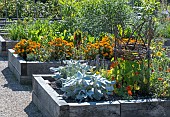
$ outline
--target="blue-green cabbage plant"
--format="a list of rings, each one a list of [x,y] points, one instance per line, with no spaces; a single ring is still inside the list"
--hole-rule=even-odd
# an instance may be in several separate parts
[[[93,66],[91,66],[86,63],[82,63],[79,61],[70,60],[66,61],[63,61],[68,65],[64,66],[61,66],[57,68],[51,67],[50,70],[55,74],[54,78],[57,80],[59,80],[62,82],[62,86],[61,90],[65,93],[62,95],[66,98],[71,98],[79,101],[80,102],[87,98],[90,99],[101,100],[103,96],[103,98],[113,94],[114,87],[113,86],[115,83],[115,81],[109,81],[105,78],[104,78],[99,74],[98,74],[91,72],[95,67]]]

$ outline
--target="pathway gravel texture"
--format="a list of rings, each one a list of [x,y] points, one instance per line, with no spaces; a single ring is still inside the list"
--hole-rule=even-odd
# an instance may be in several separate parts
[[[32,93],[32,87],[27,85],[20,85],[8,67],[8,63],[7,58],[0,57],[0,94],[0,117],[43,117],[41,113],[33,103],[32,100],[32,96],[31,91]]]

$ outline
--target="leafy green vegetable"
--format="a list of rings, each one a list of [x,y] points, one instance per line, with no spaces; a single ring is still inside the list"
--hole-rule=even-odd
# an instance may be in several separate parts
[[[90,72],[90,70],[94,68],[94,66],[90,66],[86,63],[81,63],[80,61],[76,61],[70,60],[69,61],[65,61],[67,65],[62,67],[54,68],[53,67],[49,69],[56,75],[53,77],[57,79],[55,80],[61,80],[62,82],[62,86],[61,90],[64,91],[64,97],[69,98],[69,97],[79,101],[80,102],[88,98],[90,99],[101,100],[101,98],[106,96],[107,95],[112,95],[112,93],[114,89],[113,85],[115,84],[115,81],[109,81],[105,78],[103,78],[100,74],[98,75],[94,73]],[[64,76],[66,77],[63,77]]]

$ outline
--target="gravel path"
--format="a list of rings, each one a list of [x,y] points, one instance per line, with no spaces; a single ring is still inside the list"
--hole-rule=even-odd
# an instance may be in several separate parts
[[[20,85],[11,72],[8,67],[8,62],[6,58],[4,58],[0,57],[0,94],[0,117],[42,117],[42,115],[35,105],[34,105],[32,101],[31,90],[32,90],[31,86],[21,85]]]

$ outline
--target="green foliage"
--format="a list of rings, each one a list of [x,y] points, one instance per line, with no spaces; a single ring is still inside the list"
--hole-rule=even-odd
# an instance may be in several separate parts
[[[76,61],[70,60],[71,61],[66,61],[66,66],[55,68],[50,68],[51,71],[55,72],[55,74],[54,78],[55,78],[62,81],[62,86],[61,90],[64,91],[64,95],[63,96],[67,98],[71,98],[76,100],[80,102],[84,100],[85,99],[90,99],[101,100],[101,98],[106,96],[108,95],[112,95],[113,90],[114,90],[113,86],[115,83],[115,81],[109,81],[101,76],[93,73],[94,72],[90,72],[91,69],[93,69],[93,67],[88,65],[87,63],[80,63],[80,61]]]
[[[63,30],[68,30],[73,34],[76,29],[77,25],[76,27],[77,22],[76,21],[76,17],[78,12],[76,11],[78,10],[80,6],[79,7],[80,3],[79,5],[80,2],[75,0],[59,0],[58,3],[59,1],[60,13],[62,14],[60,14],[62,18]]]
[[[168,50],[169,52],[168,48],[162,48],[163,44],[163,40],[158,40],[160,39],[152,41],[152,51],[151,72],[150,81],[151,79],[151,88],[154,93],[155,91],[154,96],[157,97],[170,97],[170,68],[169,66],[170,60],[167,55]]]
[[[157,37],[159,37],[170,38],[170,22],[168,21],[166,21],[162,23],[160,22],[158,22],[157,27],[156,33]]]
[[[7,27],[9,31],[9,38],[12,40],[29,39],[30,39],[37,42],[41,42],[45,44],[46,43],[51,40],[55,37],[59,37],[57,36],[61,35],[59,29],[60,31],[59,27],[60,25],[57,21],[53,21],[53,22],[48,19],[44,20],[38,19],[39,20],[35,20],[29,19],[28,22],[26,18],[24,21],[21,21],[19,20],[15,23],[8,25]]]
[[[6,17],[7,15],[7,18],[15,18],[20,17],[18,18],[33,17],[31,18],[35,17],[37,18],[41,17],[45,18],[46,17],[58,18],[60,13],[59,14],[59,9],[58,2],[55,0],[48,0],[45,2],[38,1],[35,3],[34,4],[34,0],[6,0],[6,4],[5,1],[0,1],[0,11],[1,11],[0,13],[1,17]]]
[[[89,33],[90,34],[95,36],[101,33],[102,32],[113,33],[113,29],[115,24],[120,24],[124,25],[126,20],[127,21],[130,17],[130,13],[131,11],[130,6],[129,6],[124,2],[122,0],[116,1],[118,0],[93,0],[90,2],[87,0],[83,0],[83,1],[79,3],[81,4],[79,9],[78,12],[78,16],[76,17],[77,25],[82,31],[88,31]]]
[[[135,60],[133,61],[129,60],[125,60],[122,58],[118,58],[118,60],[113,62],[111,66],[113,66],[111,70],[111,74],[112,78],[116,79],[118,88],[115,89],[118,95],[123,96],[125,98],[129,97],[128,96],[126,89],[126,87],[130,86],[132,91],[132,95],[137,94],[137,93],[140,89],[141,93],[145,94],[146,89],[148,88],[147,85],[149,80],[148,78],[149,74],[148,70],[149,70],[147,66],[147,60]]]
[[[25,26],[19,19],[18,22],[11,24],[6,26],[8,30],[9,35],[8,36],[9,39],[14,40],[26,39],[27,38],[27,34],[25,31],[26,26],[25,28],[26,24]]]

